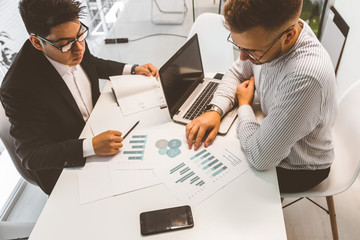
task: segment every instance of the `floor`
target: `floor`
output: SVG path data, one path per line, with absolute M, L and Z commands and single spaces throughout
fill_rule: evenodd
M 324 211 L 307 200 L 302 200 L 283 210 L 288 239 L 295 240 L 319 240 L 332 239 L 330 224 L 328 215 Z M 151 38 L 151 37 L 128 44 L 121 45 L 117 50 L 113 58 L 128 59 L 127 61 L 132 63 L 151 62 L 159 66 L 186 40 L 185 38 L 170 36 L 159 36 Z M 338 228 L 340 239 L 349 240 L 354 239 L 360 239 L 360 181 L 358 178 L 350 189 L 345 192 L 334 197 L 337 216 Z M 46 200 L 46 196 L 36 187 L 29 185 L 17 205 L 9 220 L 20 221 L 36 220 Z M 183 25 L 179 26 L 173 25 L 169 25 L 155 26 L 156 30 L 165 32 L 176 33 L 175 29 L 183 36 L 190 28 L 192 19 L 191 0 L 186 0 L 190 10 L 187 14 Z M 218 9 L 219 0 L 201 0 L 197 0 L 195 5 L 197 17 L 202 12 L 212 12 L 217 13 Z M 146 34 L 150 25 L 144 19 L 137 25 L 136 20 L 132 19 L 128 23 L 137 31 L 123 30 L 127 37 L 140 37 L 135 35 L 131 36 L 131 33 L 138 32 L 141 26 L 146 27 L 141 32 Z M 326 199 L 313 199 L 322 206 L 326 206 Z M 287 204 L 291 200 L 285 198 L 283 205 Z M 129 5 L 135 1 L 126 1 Z M 136 1 L 137 5 L 140 0 Z

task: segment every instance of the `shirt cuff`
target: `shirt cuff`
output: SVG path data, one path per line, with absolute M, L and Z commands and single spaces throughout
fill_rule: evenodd
M 86 138 L 85 140 L 84 138 L 83 145 L 83 156 L 84 158 L 90 156 L 95 155 L 95 154 L 92 143 L 92 138 Z
M 224 98 L 218 97 L 213 96 L 215 97 L 210 101 L 209 105 L 213 104 L 214 105 L 218 106 L 223 112 L 223 114 L 225 114 L 232 109 L 232 107 L 229 101 Z
M 239 107 L 237 111 L 239 119 L 240 122 L 249 121 L 257 121 L 256 118 L 255 114 L 251 106 L 249 105 L 243 105 Z
M 126 64 L 123 69 L 123 73 L 121 74 L 126 75 L 130 75 L 131 73 L 131 69 L 133 65 L 127 64 Z

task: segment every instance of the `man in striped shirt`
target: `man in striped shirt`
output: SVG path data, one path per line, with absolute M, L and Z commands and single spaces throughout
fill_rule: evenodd
M 247 159 L 255 169 L 262 171 L 276 167 L 281 192 L 294 192 L 306 190 L 318 184 L 328 176 L 334 156 L 331 130 L 336 112 L 336 87 L 334 70 L 329 56 L 307 24 L 299 18 L 302 7 L 302 0 L 228 0 L 224 7 L 224 14 L 227 26 L 230 30 L 228 41 L 234 44 L 240 51 L 240 56 L 223 78 L 211 102 L 214 107 L 188 124 L 186 130 L 189 148 L 198 149 L 205 134 L 209 133 L 204 142 L 205 147 L 212 143 L 218 131 L 222 115 L 229 110 L 236 104 L 238 108 L 239 123 L 237 131 L 240 142 Z M 261 126 L 257 121 L 251 106 L 255 96 L 259 98 L 261 109 L 265 116 Z

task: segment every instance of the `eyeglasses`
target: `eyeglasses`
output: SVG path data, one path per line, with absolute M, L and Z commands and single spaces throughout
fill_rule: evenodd
M 229 33 L 227 40 L 227 41 L 231 43 L 241 51 L 243 51 L 247 53 L 253 60 L 260 62 L 260 61 L 266 54 L 275 44 L 283 35 L 291 30 L 295 25 L 296 24 L 294 24 L 280 34 L 273 42 L 270 46 L 264 53 L 263 55 L 258 58 L 257 58 L 250 52 L 258 51 L 260 50 L 251 50 L 244 48 L 243 48 L 239 46 L 232 40 L 231 33 Z
M 37 36 L 37 37 L 53 46 L 58 49 L 62 52 L 64 53 L 67 52 L 72 49 L 73 46 L 75 42 L 80 42 L 84 41 L 87 36 L 88 36 L 89 28 L 84 24 L 80 22 L 81 25 L 80 28 L 78 32 L 78 34 L 81 33 L 77 38 L 73 40 L 62 46 L 59 46 L 50 41 L 43 37 L 39 35 L 31 33 L 31 35 Z

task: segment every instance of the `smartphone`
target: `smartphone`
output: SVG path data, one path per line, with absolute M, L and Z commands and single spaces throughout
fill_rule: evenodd
M 192 214 L 190 206 L 186 205 L 187 206 L 181 206 L 177 207 L 158 210 L 140 213 L 140 217 L 141 233 L 143 235 L 147 235 L 164 232 L 183 229 L 186 228 L 190 228 L 194 226 Z

